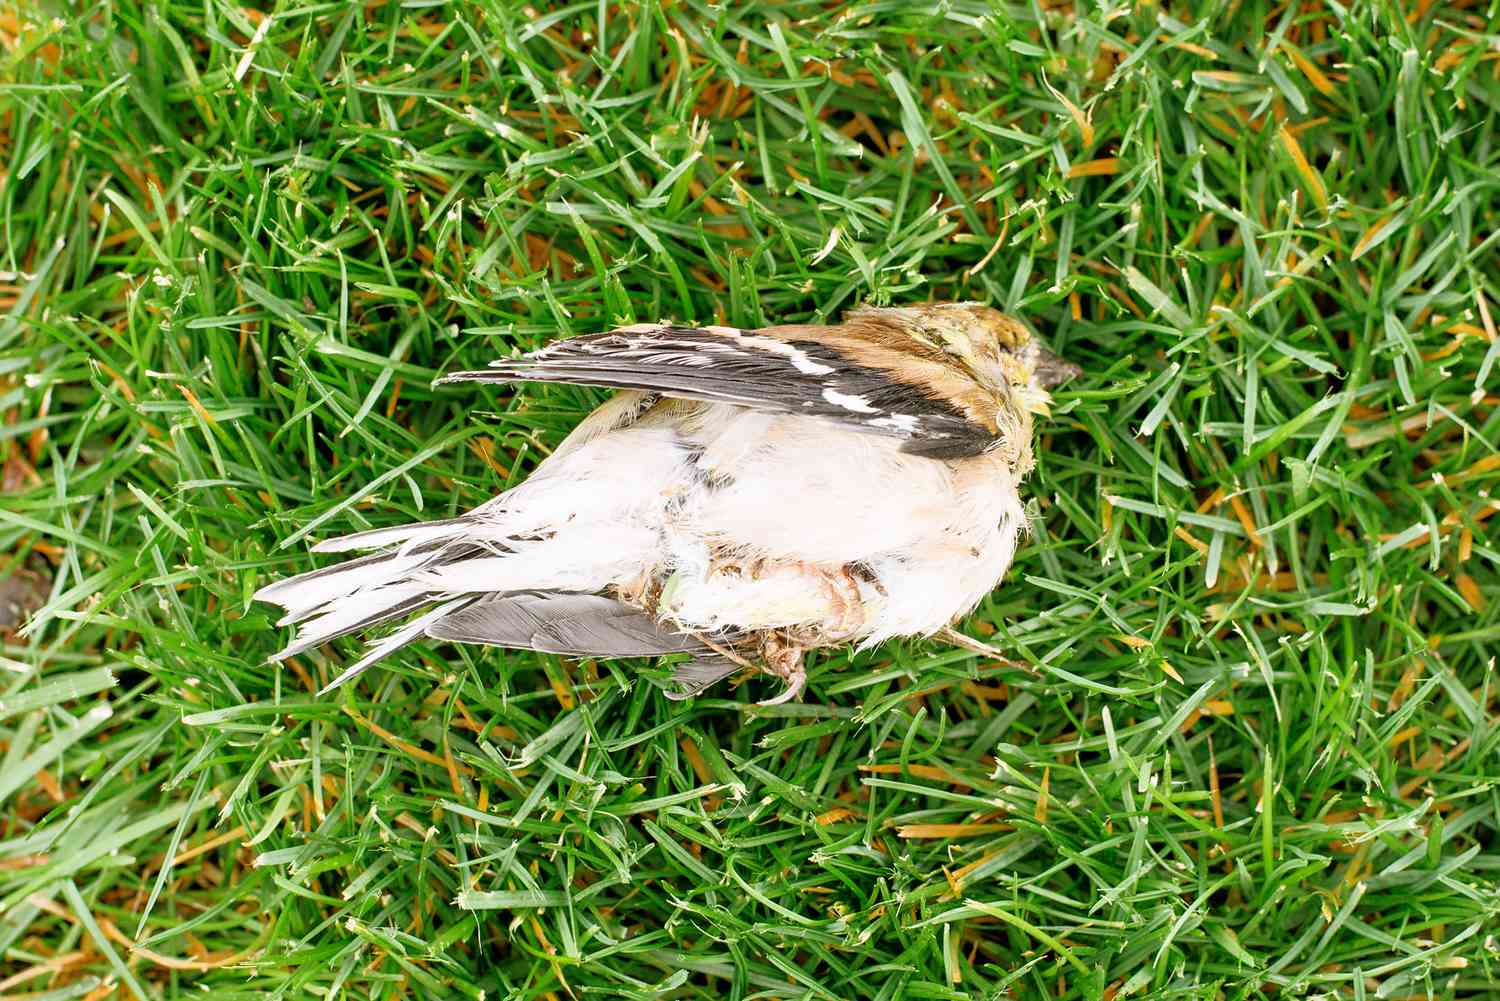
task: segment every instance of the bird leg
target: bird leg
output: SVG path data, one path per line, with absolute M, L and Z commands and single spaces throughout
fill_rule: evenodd
M 628 582 L 613 585 L 612 589 L 616 598 L 626 605 L 643 610 L 655 617 L 662 588 L 662 582 L 648 570 Z
M 834 612 L 825 631 L 825 639 L 832 643 L 841 642 L 853 636 L 865 623 L 865 614 L 862 597 L 857 581 L 846 566 L 832 572 L 808 566 L 809 571 L 817 574 L 828 596 Z
M 736 652 L 732 648 L 718 644 L 706 635 L 698 633 L 690 633 L 694 638 L 705 644 L 710 650 L 741 668 L 759 671 L 760 667 Z
M 835 645 L 848 639 L 858 632 L 865 622 L 865 612 L 862 595 L 857 581 L 847 566 L 829 570 L 811 562 L 798 562 L 782 565 L 816 581 L 826 596 L 829 611 L 822 619 L 794 627 L 787 632 L 806 648 Z
M 805 686 L 806 676 L 802 661 L 804 647 L 777 633 L 771 632 L 762 635 L 760 643 L 761 664 L 757 664 L 747 659 L 731 647 L 718 644 L 703 634 L 692 634 L 720 657 L 740 667 L 760 673 L 772 674 L 785 680 L 788 686 L 783 692 L 771 699 L 758 702 L 761 706 L 779 705 L 796 697 Z M 668 693 L 667 698 L 676 700 L 698 694 L 713 681 L 708 681 L 699 688 L 678 694 Z
M 712 574 L 763 580 L 777 577 L 779 585 L 796 590 L 814 582 L 824 598 L 821 610 L 815 600 L 801 609 L 811 617 L 796 625 L 759 632 L 758 655 L 747 656 L 700 633 L 692 634 L 722 659 L 784 679 L 786 690 L 759 705 L 778 705 L 796 698 L 806 685 L 803 653 L 808 649 L 838 644 L 857 634 L 867 621 L 860 584 L 847 565 L 831 569 L 807 561 L 779 561 L 763 557 L 745 560 L 728 553 L 715 553 Z M 634 584 L 628 590 L 621 588 L 621 598 L 657 598 L 647 589 Z M 655 600 L 650 609 L 656 614 Z
M 768 672 L 786 680 L 788 687 L 776 697 L 763 701 L 759 705 L 778 705 L 796 698 L 805 687 L 806 679 L 803 657 L 807 648 L 837 644 L 856 634 L 865 623 L 865 611 L 859 584 L 847 566 L 831 571 L 812 563 L 798 561 L 794 566 L 796 570 L 817 580 L 827 597 L 830 613 L 821 621 L 797 628 L 766 633 L 762 640 L 761 653 Z
M 1034 674 L 1035 670 L 1029 665 L 1009 658 L 998 648 L 966 635 L 951 626 L 947 626 L 936 634 L 943 639 L 961 648 L 980 655 L 993 658 L 1004 666 L 1018 668 Z

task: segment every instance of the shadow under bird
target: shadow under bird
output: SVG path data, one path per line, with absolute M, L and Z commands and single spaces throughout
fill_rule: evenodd
M 1019 486 L 1033 465 L 1033 416 L 1047 413 L 1050 389 L 1080 371 L 1047 351 L 1021 322 L 980 304 L 952 303 L 852 310 L 840 325 L 786 325 L 755 329 L 644 324 L 559 341 L 521 358 L 496 361 L 486 370 L 449 374 L 439 382 L 561 382 L 622 390 L 586 417 L 526 481 L 459 517 L 367 531 L 321 542 L 315 552 L 371 554 L 269 584 L 254 595 L 287 610 L 279 624 L 298 627 L 277 661 L 354 632 L 400 621 L 327 686 L 338 686 L 405 645 L 423 637 L 580 657 L 691 656 L 675 668 L 676 698 L 691 695 L 745 666 L 785 680 L 776 702 L 794 697 L 804 685 L 803 651 L 849 643 L 867 647 L 895 637 L 943 634 L 956 643 L 976 645 L 949 628 L 998 584 L 1011 562 L 1025 522 Z

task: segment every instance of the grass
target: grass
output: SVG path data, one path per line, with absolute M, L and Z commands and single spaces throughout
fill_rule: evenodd
M 1500 16 L 1493 2 L 1013 4 L 887 2 L 750 4 L 309 4 L 32 3 L 0 13 L 0 576 L 30 625 L 6 634 L 0 676 L 0 994 L 8 998 L 910 998 L 1493 998 L 1500 982 L 1500 683 L 1492 671 L 1500 634 L 1500 266 Z M 430 389 L 435 374 L 571 334 L 654 318 L 742 324 L 834 318 L 854 303 L 977 298 L 1025 316 L 1088 375 L 1058 396 L 1031 488 L 1035 531 L 1008 580 L 965 624 L 1032 665 L 1021 672 L 928 642 L 821 657 L 804 701 L 767 710 L 754 683 L 680 704 L 664 700 L 647 663 L 593 663 L 420 644 L 328 698 L 313 694 L 358 648 L 345 640 L 276 669 L 264 663 L 285 637 L 248 594 L 266 580 L 315 565 L 308 546 L 329 534 L 459 512 L 522 478 L 601 394 L 567 387 Z

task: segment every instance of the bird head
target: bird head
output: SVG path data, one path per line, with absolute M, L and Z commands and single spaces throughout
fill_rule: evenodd
M 909 329 L 927 343 L 960 360 L 980 383 L 1027 414 L 1047 414 L 1053 388 L 1081 374 L 1081 369 L 1048 350 L 1021 321 L 980 303 L 962 302 L 903 307 Z

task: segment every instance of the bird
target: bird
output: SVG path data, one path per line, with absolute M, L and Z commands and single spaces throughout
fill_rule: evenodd
M 666 695 L 685 699 L 746 668 L 781 680 L 782 692 L 761 704 L 781 703 L 802 694 L 807 651 L 849 645 L 863 650 L 895 638 L 941 636 L 978 652 L 998 652 L 952 628 L 1003 580 L 1027 525 L 1021 485 L 1033 467 L 1034 421 L 1049 412 L 1052 390 L 1081 371 L 1049 350 L 1024 322 L 981 303 L 856 306 L 836 324 L 789 324 L 753 328 L 644 322 L 558 340 L 534 352 L 439 377 L 436 384 L 566 383 L 618 391 L 583 419 L 524 481 L 458 517 L 362 531 L 318 543 L 313 552 L 365 555 L 267 584 L 253 598 L 281 606 L 296 634 L 272 660 L 280 661 L 349 634 L 398 623 L 375 639 L 323 691 L 335 688 L 410 643 L 424 638 L 586 658 L 684 656 L 674 664 Z

